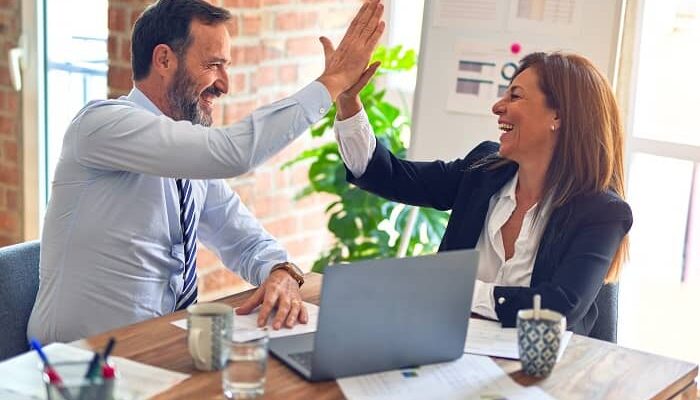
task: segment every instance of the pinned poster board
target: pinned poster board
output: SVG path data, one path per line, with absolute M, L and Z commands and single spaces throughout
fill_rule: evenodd
M 454 159 L 466 155 L 469 150 L 484 140 L 498 141 L 497 119 L 491 112 L 491 107 L 507 86 L 521 57 L 531 52 L 563 50 L 581 54 L 592 60 L 611 81 L 614 73 L 623 12 L 623 0 L 425 0 L 417 82 L 413 107 L 413 125 L 409 158 L 415 160 Z

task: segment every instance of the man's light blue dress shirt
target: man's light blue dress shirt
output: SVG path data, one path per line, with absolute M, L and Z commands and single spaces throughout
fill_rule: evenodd
M 322 84 L 314 82 L 292 96 L 257 110 L 241 122 L 225 128 L 209 128 L 165 117 L 148 98 L 136 88 L 127 96 L 115 100 L 95 101 L 85 106 L 72 121 L 65 135 L 61 155 L 55 173 L 41 241 L 40 285 L 27 332 L 44 342 L 69 341 L 172 312 L 183 286 L 184 257 L 183 238 L 179 215 L 179 200 L 174 178 L 191 178 L 196 208 L 198 239 L 218 255 L 224 264 L 254 285 L 259 285 L 266 279 L 272 266 L 287 259 L 287 252 L 260 224 L 221 178 L 232 177 L 245 173 L 279 151 L 325 115 L 331 104 L 330 96 Z

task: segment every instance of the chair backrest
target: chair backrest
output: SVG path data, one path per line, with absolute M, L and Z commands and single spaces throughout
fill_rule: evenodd
M 27 337 L 27 328 L 29 317 L 33 307 L 38 289 L 39 281 L 39 263 L 40 245 L 37 240 L 0 248 L 0 361 L 28 350 Z
M 613 284 L 606 284 L 602 286 L 595 300 L 599 313 L 598 318 L 589 335 L 590 337 L 615 343 L 617 342 L 618 301 L 619 283 Z

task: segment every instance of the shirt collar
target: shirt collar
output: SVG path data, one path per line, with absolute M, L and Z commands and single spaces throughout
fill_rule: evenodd
M 519 172 L 517 170 L 513 177 L 502 187 L 500 191 L 497 191 L 496 198 L 506 198 L 514 201 L 516 200 L 515 193 L 517 185 Z
M 137 88 L 133 87 L 129 94 L 125 98 L 127 100 L 132 102 L 153 113 L 158 116 L 163 114 L 153 102 L 141 91 Z

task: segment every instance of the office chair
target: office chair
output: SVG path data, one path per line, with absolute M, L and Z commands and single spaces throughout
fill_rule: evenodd
M 615 343 L 617 343 L 618 298 L 619 290 L 619 282 L 612 284 L 606 284 L 602 286 L 595 300 L 595 303 L 598 309 L 598 318 L 588 336 L 593 338 Z
M 0 248 L 0 361 L 28 350 L 27 337 L 27 328 L 29 317 L 33 307 L 38 289 L 39 281 L 39 261 L 40 245 L 39 241 L 31 241 Z

